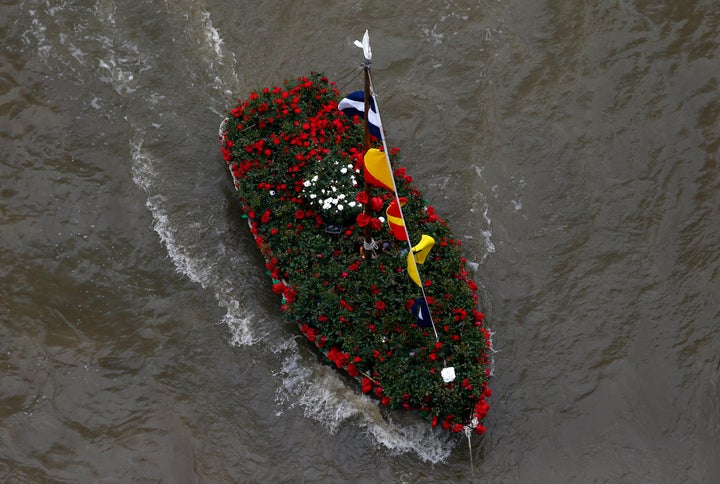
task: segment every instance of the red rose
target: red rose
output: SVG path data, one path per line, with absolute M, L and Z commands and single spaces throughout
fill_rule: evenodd
M 363 377 L 362 382 L 362 392 L 365 394 L 369 393 L 372 389 L 373 384 L 371 379 L 367 377 Z
M 382 301 L 377 301 L 375 304 L 376 309 L 377 309 L 380 311 L 384 311 L 385 309 L 385 303 Z
M 366 192 L 362 191 L 357 194 L 357 195 L 355 199 L 358 203 L 365 204 L 369 203 L 368 202 L 368 196 Z
M 381 210 L 383 206 L 383 202 L 381 198 L 379 197 L 374 197 L 370 199 L 370 206 L 373 211 L 377 211 Z
M 370 222 L 373 229 L 374 230 L 380 230 L 382 227 L 382 222 L 377 218 L 371 218 Z
M 371 217 L 363 213 L 359 213 L 357 217 L 357 222 L 360 227 L 364 227 L 368 225 L 371 221 Z
M 352 363 L 349 363 L 347 367 L 348 374 L 352 377 L 354 377 L 358 376 L 359 372 L 356 365 Z
M 303 210 L 302 209 L 298 209 L 295 213 L 295 218 L 299 220 L 304 218 L 305 214 Z
M 337 368 L 340 368 L 346 364 L 349 358 L 349 355 L 344 353 L 335 347 L 332 347 L 328 353 L 327 352 L 327 357 L 336 364 Z
M 264 223 L 268 223 L 270 219 L 270 210 L 266 210 L 262 216 L 261 218 L 261 222 Z

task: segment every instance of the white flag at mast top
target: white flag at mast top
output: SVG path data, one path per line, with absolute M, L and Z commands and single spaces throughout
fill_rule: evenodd
M 367 29 L 364 34 L 362 42 L 358 40 L 355 40 L 354 45 L 363 49 L 363 53 L 365 58 L 368 62 L 371 61 L 372 54 L 369 42 L 369 34 Z

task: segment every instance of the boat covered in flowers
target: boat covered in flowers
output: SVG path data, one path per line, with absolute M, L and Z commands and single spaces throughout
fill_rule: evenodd
M 344 97 L 327 77 L 316 73 L 252 92 L 231 109 L 220 127 L 221 150 L 228 167 L 235 194 L 272 279 L 272 290 L 281 297 L 281 309 L 328 362 L 358 381 L 358 391 L 378 399 L 381 407 L 415 410 L 434 426 L 450 431 L 483 434 L 490 390 L 487 383 L 491 373 L 491 334 L 478 307 L 477 286 L 468 272 L 459 241 L 454 237 L 446 221 L 426 201 L 400 161 L 400 149 L 387 147 L 369 74 L 370 54 L 367 33 L 364 41 L 366 89 Z

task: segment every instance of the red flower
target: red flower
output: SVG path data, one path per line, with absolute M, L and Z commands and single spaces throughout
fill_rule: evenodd
M 436 415 L 434 416 L 433 416 L 431 425 L 433 429 L 434 428 L 437 426 L 438 420 L 438 416 Z
M 337 347 L 332 347 L 329 351 L 327 355 L 328 358 L 335 363 L 338 368 L 340 368 L 346 364 L 349 359 L 349 355 L 340 351 Z
M 364 213 L 360 213 L 357 217 L 357 222 L 360 227 L 364 227 L 368 225 L 371 221 L 373 219 Z
M 303 210 L 302 209 L 298 209 L 295 213 L 295 218 L 299 220 L 304 218 L 305 216 L 305 214 Z
M 305 323 L 301 328 L 301 330 L 306 336 L 309 341 L 315 343 L 316 339 L 316 330 Z
M 474 408 L 475 416 L 479 419 L 484 419 L 487 414 L 490 408 L 490 407 L 481 396 L 481 400 L 476 403 Z
M 358 376 L 359 372 L 356 365 L 352 363 L 349 363 L 347 367 L 348 374 L 352 377 L 354 377 Z
M 372 197 L 370 200 L 370 206 L 373 211 L 377 211 L 381 210 L 383 206 L 383 202 L 381 198 L 379 197 Z
M 390 401 L 390 398 L 386 396 L 385 396 L 381 398 L 381 404 L 385 406 L 389 405 Z
M 362 382 L 362 392 L 365 394 L 369 393 L 372 389 L 373 384 L 371 379 L 367 377 L 363 377 Z
M 368 194 L 364 191 L 360 191 L 355 198 L 355 201 L 362 204 L 367 204 L 368 202 Z
M 376 309 L 380 311 L 384 311 L 385 309 L 385 303 L 382 301 L 377 301 L 375 304 Z
M 268 223 L 270 219 L 270 214 L 271 214 L 270 210 L 266 210 L 262 216 L 261 218 L 261 222 L 264 223 Z

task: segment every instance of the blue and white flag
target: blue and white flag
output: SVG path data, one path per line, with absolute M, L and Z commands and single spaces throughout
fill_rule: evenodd
M 431 327 L 432 325 L 431 317 L 428 305 L 426 299 L 422 297 L 416 300 L 411 308 L 411 313 L 417 317 L 417 323 L 419 327 Z
M 351 93 L 338 103 L 338 109 L 351 118 L 357 115 L 364 120 L 364 91 L 360 90 Z M 370 102 L 369 119 L 369 130 L 372 135 L 379 139 L 381 138 L 381 122 L 376 110 L 374 101 L 371 96 Z

